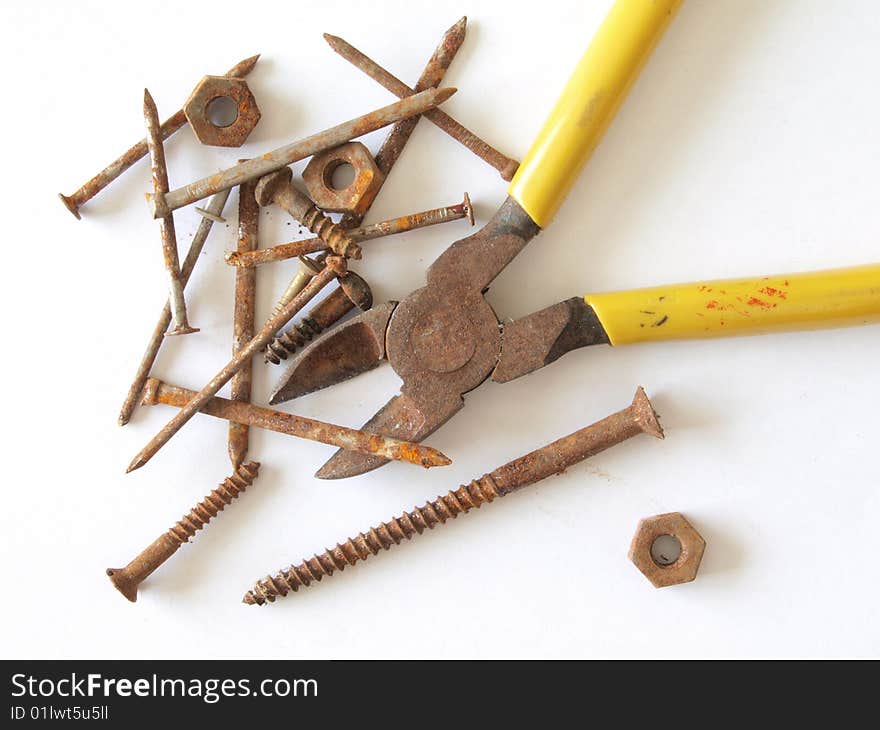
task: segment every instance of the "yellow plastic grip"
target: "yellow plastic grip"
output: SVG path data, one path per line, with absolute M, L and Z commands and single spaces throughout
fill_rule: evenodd
M 586 303 L 592 307 L 606 331 L 612 345 L 658 340 L 703 338 L 849 326 L 880 321 L 880 263 L 863 266 L 796 274 L 700 282 L 584 296 Z
M 549 223 L 574 183 L 581 169 L 593 152 L 644 64 L 683 0 L 616 0 L 573 73 L 540 132 L 511 182 L 508 193 L 542 229 Z

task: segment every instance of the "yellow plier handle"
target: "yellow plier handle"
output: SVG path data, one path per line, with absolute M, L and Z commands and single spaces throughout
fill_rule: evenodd
M 854 267 L 794 274 L 707 281 L 597 294 L 588 294 L 584 298 L 598 318 L 612 346 L 657 340 L 704 338 L 850 326 L 880 322 L 880 263 Z

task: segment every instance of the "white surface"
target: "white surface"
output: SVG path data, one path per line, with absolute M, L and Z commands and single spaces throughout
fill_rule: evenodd
M 506 385 L 487 383 L 468 396 L 466 409 L 428 440 L 456 463 L 427 472 L 398 463 L 351 481 L 321 482 L 310 477 L 333 449 L 275 434 L 252 432 L 251 456 L 264 464 L 257 484 L 151 578 L 134 606 L 115 592 L 102 570 L 124 564 L 229 473 L 225 423 L 199 415 L 143 469 L 123 475 L 131 458 L 174 413 L 168 408 L 140 409 L 126 428 L 116 426 L 117 413 L 165 294 L 159 237 L 141 195 L 150 188 L 147 162 L 141 162 L 85 208 L 79 223 L 56 201 L 142 136 L 141 90 L 148 85 L 164 118 L 179 106 L 203 73 L 220 73 L 254 51 L 264 54 L 250 80 L 264 117 L 244 148 L 203 148 L 185 128 L 167 145 L 172 187 L 389 102 L 391 96 L 330 51 L 320 32 L 339 34 L 412 83 L 445 29 L 467 11 L 469 36 L 445 81 L 461 88 L 444 108 L 500 149 L 521 158 L 610 2 L 603 0 L 540 3 L 474 2 L 458 7 L 412 0 L 380 3 L 163 4 L 151 34 L 144 4 L 5 3 L 0 14 L 8 122 L 4 128 L 5 330 L 5 485 L 2 512 L 2 655 L 9 657 L 378 657 L 825 656 L 880 654 L 876 530 L 878 515 L 877 326 L 819 333 L 576 351 L 545 370 Z M 583 292 L 695 279 L 840 266 L 878 260 L 880 14 L 872 1 L 692 0 L 686 3 L 557 219 L 496 281 L 488 298 L 501 316 L 510 319 Z M 646 386 L 664 420 L 667 441 L 636 440 L 261 610 L 239 602 L 253 581 L 628 404 L 637 383 Z M 468 189 L 483 223 L 506 195 L 498 174 L 423 120 L 370 214 L 371 221 L 454 202 Z M 168 381 L 198 389 L 227 361 L 230 347 L 233 272 L 222 255 L 234 246 L 236 194 L 226 209 L 231 223 L 212 232 L 188 292 L 191 321 L 203 331 L 165 344 L 154 372 Z M 685 512 L 709 543 L 697 582 L 657 592 L 628 561 L 626 550 L 639 517 L 674 510 Z M 468 228 L 457 223 L 369 244 L 357 269 L 372 283 L 378 301 L 402 297 L 422 283 L 424 267 Z M 286 406 L 291 411 L 357 427 L 396 391 L 397 378 L 388 367 Z M 259 319 L 264 319 L 296 265 L 288 261 L 259 269 Z M 295 237 L 297 227 L 274 208 L 260 217 L 263 247 Z M 257 364 L 255 400 L 264 403 L 278 371 Z M 176 216 L 182 252 L 198 219 L 190 208 Z M 374 152 L 385 134 L 365 138 Z

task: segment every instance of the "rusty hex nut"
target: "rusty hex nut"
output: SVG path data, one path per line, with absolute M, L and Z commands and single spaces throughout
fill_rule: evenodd
M 705 540 L 679 512 L 673 512 L 650 517 L 640 520 L 629 550 L 629 558 L 634 564 L 656 588 L 664 587 L 693 581 L 697 574 L 705 548 Z M 681 552 L 677 559 L 669 564 L 662 564 L 656 561 L 652 554 L 652 548 L 656 539 L 668 535 L 677 539 L 681 547 Z
M 229 147 L 238 147 L 243 144 L 260 119 L 261 113 L 254 97 L 246 82 L 242 79 L 208 75 L 202 79 L 191 94 L 184 107 L 185 116 L 200 142 L 207 145 Z M 230 99 L 235 105 L 238 116 L 227 126 L 219 126 L 210 121 L 209 108 L 212 102 L 222 98 Z
M 384 177 L 366 146 L 359 142 L 351 142 L 315 155 L 303 171 L 303 179 L 310 197 L 319 208 L 325 211 L 346 213 L 360 215 L 368 210 L 384 181 Z M 342 189 L 335 188 L 332 183 L 333 172 L 343 164 L 350 164 L 354 169 L 354 179 L 350 185 Z

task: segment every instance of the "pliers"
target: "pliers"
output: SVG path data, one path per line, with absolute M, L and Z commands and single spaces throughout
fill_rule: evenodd
M 448 247 L 427 270 L 426 285 L 399 302 L 388 302 L 358 316 L 303 350 L 289 365 L 271 399 L 273 405 L 334 384 L 373 368 L 386 358 L 403 381 L 400 391 L 363 426 L 364 430 L 418 443 L 462 409 L 465 395 L 488 378 L 503 383 L 547 365 L 572 349 L 598 344 L 618 345 L 643 341 L 724 336 L 864 324 L 880 321 L 880 264 L 809 273 L 692 283 L 571 298 L 503 326 L 483 296 L 494 278 L 549 223 L 682 0 L 617 0 L 577 67 L 539 135 L 510 184 L 506 201 L 482 230 Z M 340 478 L 358 475 L 383 465 L 387 459 L 340 450 L 315 475 L 320 478 Z

